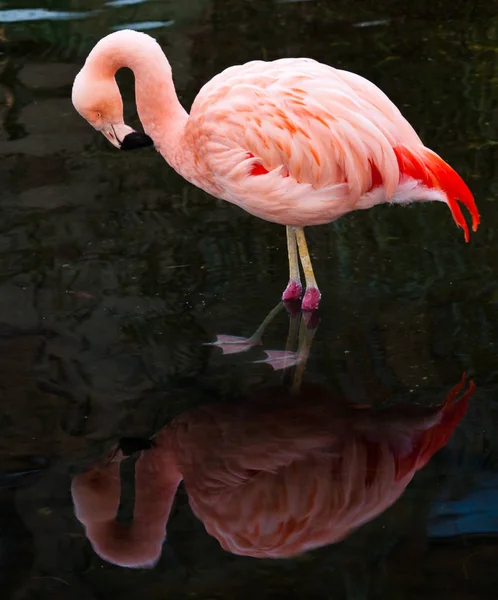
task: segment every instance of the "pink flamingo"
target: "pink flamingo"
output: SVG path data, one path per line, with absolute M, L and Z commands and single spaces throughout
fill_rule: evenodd
M 466 241 L 470 238 L 468 228 L 457 199 L 471 212 L 474 232 L 481 221 L 472 194 L 458 174 L 435 153 L 423 145 L 418 135 L 387 96 L 372 83 L 356 74 L 336 69 L 307 58 L 280 59 L 272 62 L 254 61 L 226 69 L 202 87 L 188 114 L 181 105 L 175 91 L 170 64 L 156 41 L 144 33 L 124 30 L 107 35 L 94 47 L 74 82 L 72 100 L 77 111 L 115 146 L 124 150 L 153 144 L 169 164 L 186 179 L 214 196 L 236 204 L 255 216 L 286 226 L 290 275 L 282 300 L 293 300 L 301 297 L 302 290 L 298 260 L 299 254 L 305 277 L 306 289 L 302 303 L 302 310 L 317 309 L 321 296 L 314 276 L 303 227 L 328 223 L 353 210 L 369 208 L 384 202 L 401 203 L 435 200 L 447 203 L 458 226 L 463 228 Z M 124 124 L 122 99 L 114 75 L 122 67 L 129 67 L 135 74 L 137 110 L 146 134 L 136 132 Z
M 84 526 L 95 551 L 104 559 L 120 566 L 139 567 L 153 566 L 160 556 L 168 519 L 177 487 L 183 478 L 193 512 L 202 520 L 208 533 L 217 539 L 225 550 L 236 554 L 257 557 L 290 557 L 316 547 L 340 541 L 355 529 L 376 517 L 399 498 L 413 477 L 448 440 L 466 411 L 474 386 L 472 381 L 463 395 L 457 399 L 465 384 L 465 375 L 461 382 L 452 388 L 440 408 L 391 407 L 382 411 L 349 405 L 320 386 L 304 384 L 297 394 L 279 388 L 260 391 L 250 401 L 243 404 L 205 406 L 180 416 L 152 440 L 145 443 L 135 468 L 135 505 L 133 522 L 129 525 L 116 522 L 116 515 L 120 500 L 120 461 L 125 457 L 119 448 L 112 451 L 107 457 L 74 478 L 71 490 L 77 518 Z

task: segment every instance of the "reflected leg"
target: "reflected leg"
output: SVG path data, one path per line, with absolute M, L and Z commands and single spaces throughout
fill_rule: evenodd
M 265 350 L 266 359 L 255 361 L 255 362 L 268 364 L 275 370 L 285 370 L 296 366 L 296 370 L 291 387 L 292 391 L 298 391 L 301 385 L 313 339 L 319 323 L 318 312 L 309 312 L 304 313 L 291 315 L 289 330 L 286 347 L 285 351 L 277 350 Z M 291 350 L 297 340 L 298 330 L 299 332 L 299 342 L 297 351 Z
M 294 229 L 302 265 L 305 277 L 306 285 L 306 290 L 302 302 L 302 311 L 309 311 L 316 310 L 318 307 L 320 302 L 321 294 L 318 288 L 314 274 L 303 228 L 301 227 L 294 228 Z
M 308 313 L 307 315 L 303 315 L 300 327 L 299 336 L 299 347 L 297 352 L 298 358 L 296 362 L 296 369 L 294 374 L 294 378 L 292 386 L 292 392 L 297 394 L 300 390 L 309 355 L 314 336 L 318 326 L 318 320 L 316 317 L 317 313 L 312 314 Z
M 247 338 L 243 337 L 221 334 L 217 335 L 217 340 L 214 342 L 205 343 L 205 345 L 217 346 L 222 349 L 223 354 L 233 354 L 243 352 L 248 350 L 255 345 L 260 345 L 262 342 L 262 337 L 266 329 L 283 307 L 283 303 L 279 302 L 270 312 L 265 318 L 253 335 Z
M 290 367 L 295 366 L 298 356 L 297 352 L 292 349 L 296 344 L 298 338 L 299 324 L 302 318 L 302 312 L 294 312 L 289 314 L 290 319 L 289 323 L 289 327 L 285 350 L 264 350 L 267 358 L 260 360 L 254 362 L 259 363 L 265 363 L 270 364 L 274 370 L 285 370 Z
M 302 287 L 300 277 L 296 236 L 294 228 L 290 226 L 286 226 L 289 267 L 289 282 L 282 296 L 282 301 L 290 301 L 297 300 L 301 297 Z

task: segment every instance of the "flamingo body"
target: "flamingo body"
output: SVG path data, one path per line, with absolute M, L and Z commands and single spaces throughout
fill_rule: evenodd
M 447 203 L 457 225 L 463 229 L 467 242 L 469 238 L 468 227 L 457 201 L 461 201 L 471 212 L 473 231 L 477 229 L 479 216 L 472 194 L 459 175 L 436 154 L 424 146 L 416 132 L 396 107 L 378 87 L 359 75 L 325 65 L 309 58 L 288 58 L 270 62 L 254 61 L 226 69 L 202 87 L 188 115 L 179 102 L 174 87 L 170 66 L 159 45 L 147 34 L 126 30 L 113 33 L 99 42 L 90 54 L 73 87 L 73 102 L 78 111 L 117 147 L 132 148 L 140 138 L 132 138 L 133 131 L 123 123 L 121 97 L 114 79 L 115 72 L 124 65 L 133 69 L 136 79 L 137 108 L 145 131 L 168 163 L 189 181 L 216 197 L 226 200 L 263 219 L 295 228 L 328 223 L 353 210 L 369 208 L 384 202 L 403 203 L 414 201 L 436 200 Z M 307 249 L 300 243 L 299 250 L 308 288 L 317 288 L 311 268 L 306 266 Z M 296 278 L 290 246 L 291 281 Z
M 272 62 L 256 61 L 228 68 L 216 76 L 201 89 L 193 104 L 185 129 L 185 142 L 196 167 L 187 174 L 193 183 L 263 219 L 286 225 L 306 226 L 328 223 L 355 209 L 366 208 L 388 201 L 401 203 L 414 200 L 439 200 L 445 202 L 453 195 L 452 183 L 457 186 L 463 200 L 469 201 L 469 190 L 449 165 L 431 177 L 426 174 L 444 161 L 425 148 L 416 132 L 396 107 L 380 89 L 361 76 L 325 65 L 310 59 L 278 59 Z

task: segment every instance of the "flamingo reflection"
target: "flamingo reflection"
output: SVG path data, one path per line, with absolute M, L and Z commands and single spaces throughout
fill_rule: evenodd
M 289 390 L 283 386 L 259 391 L 242 403 L 206 405 L 181 415 L 151 440 L 124 439 L 99 462 L 74 478 L 71 489 L 76 513 L 96 553 L 109 562 L 126 567 L 154 566 L 160 556 L 168 519 L 178 485 L 183 480 L 192 510 L 226 551 L 240 555 L 276 558 L 290 557 L 314 548 L 337 542 L 384 511 L 400 497 L 413 477 L 448 440 L 465 413 L 474 388 L 473 381 L 465 387 L 465 374 L 437 408 L 401 404 L 381 410 L 352 405 L 321 386 L 304 383 L 297 389 Z M 132 525 L 117 522 L 116 515 L 120 500 L 120 462 L 136 449 L 141 451 L 135 467 L 135 507 Z

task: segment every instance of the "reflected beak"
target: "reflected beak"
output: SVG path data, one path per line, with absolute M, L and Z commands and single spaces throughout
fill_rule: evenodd
M 108 140 L 112 145 L 119 149 L 128 150 L 145 147 L 153 145 L 153 141 L 149 136 L 142 132 L 138 132 L 123 123 L 111 124 L 103 126 L 100 131 Z

